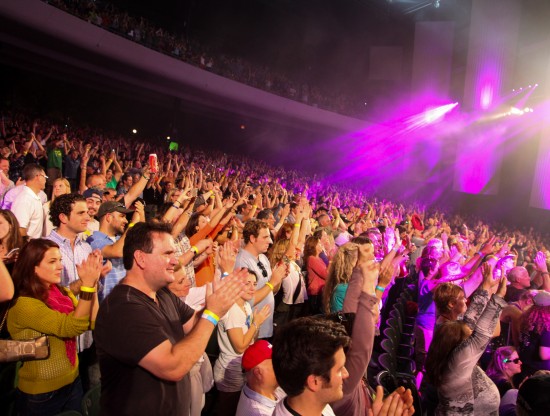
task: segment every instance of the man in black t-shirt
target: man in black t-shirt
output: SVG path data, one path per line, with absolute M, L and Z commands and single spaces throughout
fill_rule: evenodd
M 212 295 L 206 299 L 207 307 L 200 316 L 205 319 L 195 319 L 195 313 L 167 289 L 166 285 L 174 280 L 174 267 L 177 263 L 173 239 L 170 234 L 170 227 L 164 224 L 138 223 L 128 231 L 123 250 L 123 261 L 128 274 L 103 302 L 97 318 L 94 336 L 100 363 L 102 388 L 101 395 L 101 415 L 188 415 L 190 394 L 188 378 L 188 372 L 203 353 L 218 319 L 225 314 L 239 296 L 244 284 L 244 276 L 240 272 L 227 276 Z

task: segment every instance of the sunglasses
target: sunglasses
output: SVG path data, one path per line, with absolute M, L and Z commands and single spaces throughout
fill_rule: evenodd
M 520 358 L 518 357 L 519 358 L 511 359 L 503 359 L 503 363 L 505 364 L 509 362 L 514 362 L 512 363 L 518 364 L 520 362 Z
M 268 273 L 265 267 L 261 261 L 258 261 L 257 265 L 261 270 L 263 277 L 266 278 L 268 277 Z

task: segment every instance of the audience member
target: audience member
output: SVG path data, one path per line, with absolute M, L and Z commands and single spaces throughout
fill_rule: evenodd
M 76 342 L 76 336 L 91 328 L 98 310 L 96 287 L 101 268 L 101 255 L 95 253 L 77 267 L 82 285 L 80 290 L 86 289 L 77 301 L 72 292 L 61 287 L 61 274 L 62 270 L 61 253 L 57 245 L 53 241 L 36 238 L 23 247 L 13 274 L 17 297 L 8 313 L 7 326 L 13 339 L 27 339 L 48 333 L 50 354 L 47 359 L 26 362 L 19 370 L 17 407 L 20 414 L 33 415 L 55 415 L 67 410 L 80 411 L 83 391 L 79 376 Z
M 240 272 L 227 276 L 206 300 L 206 309 L 202 314 L 202 319 L 195 319 L 195 312 L 183 303 L 165 287 L 174 280 L 173 270 L 176 264 L 175 249 L 169 226 L 162 224 L 138 223 L 128 231 L 123 250 L 123 259 L 127 273 L 122 283 L 116 286 L 101 306 L 96 323 L 95 336 L 102 377 L 101 406 L 104 415 L 132 415 L 136 414 L 185 415 L 189 408 L 189 382 L 187 374 L 204 352 L 208 341 L 218 321 L 218 317 L 224 315 L 239 297 L 242 290 L 245 272 Z

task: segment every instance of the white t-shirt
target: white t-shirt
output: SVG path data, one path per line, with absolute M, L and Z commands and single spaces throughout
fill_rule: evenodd
M 244 302 L 244 311 L 235 303 L 220 320 L 217 329 L 217 337 L 220 350 L 220 353 L 214 367 L 214 378 L 218 390 L 228 392 L 233 392 L 240 391 L 244 385 L 245 379 L 241 366 L 242 354 L 237 353 L 233 348 L 229 339 L 228 330 L 235 328 L 241 328 L 244 335 L 248 330 L 252 321 L 252 309 L 248 302 Z

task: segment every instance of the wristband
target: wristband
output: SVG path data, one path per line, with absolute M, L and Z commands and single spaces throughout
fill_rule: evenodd
M 132 222 L 128 224 L 128 228 L 131 228 L 135 226 L 135 223 Z
M 375 288 L 375 290 L 382 292 L 386 291 L 385 290 L 385 287 L 382 287 L 378 285 Z
M 206 315 L 211 317 L 216 320 L 216 322 L 220 320 L 220 317 L 218 315 L 211 311 L 207 309 L 206 308 L 203 312 L 203 315 Z
M 176 209 L 179 209 L 181 207 L 176 205 L 177 204 L 172 204 L 172 207 Z
M 295 222 L 294 227 L 299 227 L 302 225 L 300 223 L 296 223 Z
M 141 176 L 148 181 L 150 180 L 150 177 L 148 177 L 144 175 Z
M 484 255 L 481 251 L 477 251 L 479 252 L 476 252 L 476 254 L 483 258 L 484 256 Z
M 197 247 L 196 246 L 192 246 L 191 249 L 191 250 L 195 252 L 195 256 L 199 254 L 199 251 Z
M 216 319 L 211 316 L 204 313 L 203 313 L 201 317 L 202 318 L 207 320 L 213 324 L 215 326 L 217 326 L 218 322 Z
M 81 292 L 79 296 L 79 299 L 82 300 L 91 301 L 94 297 L 94 293 L 90 292 Z
M 220 275 L 223 277 L 221 278 L 226 277 L 230 274 L 228 272 L 224 272 Z
M 81 286 L 80 289 L 81 292 L 95 293 L 96 292 L 96 288 L 93 287 Z
M 273 290 L 274 292 L 274 287 L 270 282 L 266 282 L 265 285 L 266 286 L 268 286 L 272 292 Z

